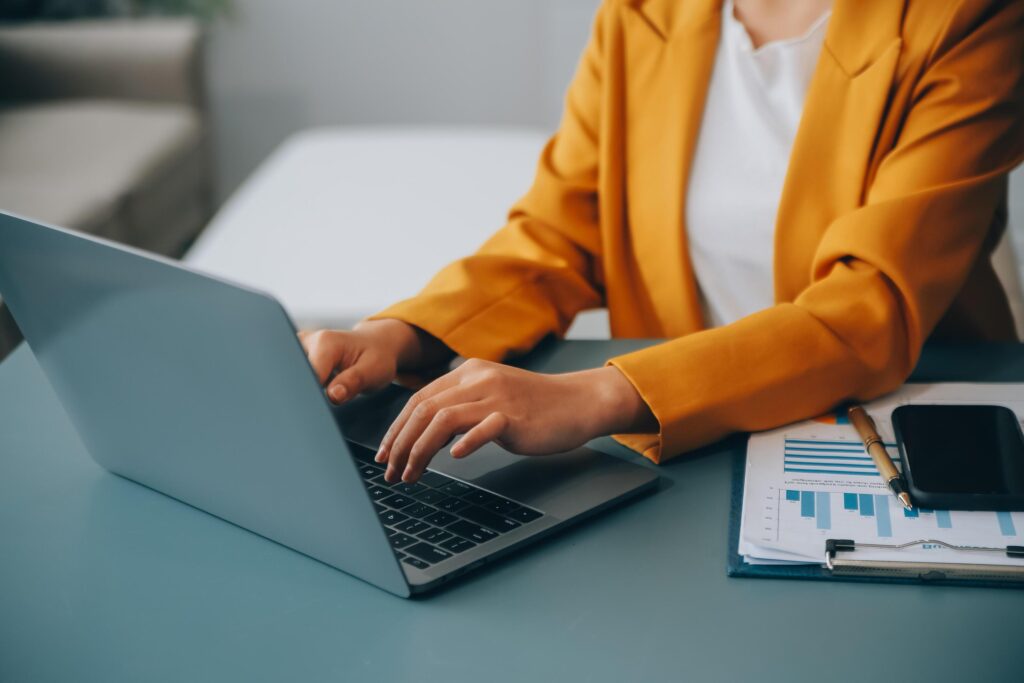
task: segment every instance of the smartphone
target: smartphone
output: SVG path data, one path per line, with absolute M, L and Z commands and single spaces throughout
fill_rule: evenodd
M 1024 433 L 1015 412 L 1003 406 L 985 405 L 905 405 L 894 410 L 892 418 L 904 476 L 914 505 L 934 509 L 995 510 L 1024 510 Z

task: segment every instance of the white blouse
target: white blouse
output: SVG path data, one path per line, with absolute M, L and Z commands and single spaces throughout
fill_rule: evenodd
M 734 16 L 732 0 L 723 3 L 722 27 L 688 186 L 685 219 L 690 253 L 701 295 L 707 325 L 722 326 L 774 304 L 773 267 L 775 218 L 791 150 L 809 84 L 822 45 L 830 11 L 826 13 L 800 38 L 768 42 L 755 50 L 745 28 Z

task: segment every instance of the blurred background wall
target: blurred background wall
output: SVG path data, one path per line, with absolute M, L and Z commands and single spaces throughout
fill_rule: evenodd
M 235 0 L 233 13 L 212 25 L 207 57 L 210 100 L 214 129 L 219 196 L 231 191 L 285 135 L 305 127 L 329 124 L 501 124 L 539 126 L 553 131 L 560 113 L 563 93 L 587 38 L 597 0 L 294 0 Z

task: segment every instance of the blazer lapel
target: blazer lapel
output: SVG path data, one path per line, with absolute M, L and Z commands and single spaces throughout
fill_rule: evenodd
M 634 302 L 639 329 L 659 328 L 661 336 L 674 337 L 698 330 L 703 326 L 701 307 L 686 243 L 683 214 L 687 180 L 704 109 L 704 103 L 717 46 L 720 27 L 721 0 L 682 2 L 675 0 L 634 1 L 635 21 L 647 26 L 626 26 L 630 37 L 627 56 L 626 138 L 625 142 L 627 214 L 635 257 L 641 267 L 636 270 L 644 283 L 634 290 L 648 292 L 656 301 Z
M 791 301 L 810 284 L 812 259 L 823 232 L 834 219 L 861 205 L 872 164 L 879 127 L 889 102 L 890 89 L 901 49 L 900 33 L 905 0 L 836 0 L 823 48 L 806 97 L 801 121 L 792 150 L 776 221 L 774 264 L 776 302 Z

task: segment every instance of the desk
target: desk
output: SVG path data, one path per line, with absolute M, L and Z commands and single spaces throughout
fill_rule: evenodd
M 659 468 L 665 482 L 660 491 L 501 562 L 428 598 L 404 601 L 250 533 L 101 470 L 87 457 L 29 351 L 23 346 L 0 366 L 0 681 L 413 681 L 652 681 L 685 680 L 874 681 L 878 680 L 993 681 L 1018 679 L 1024 663 L 1024 591 L 731 579 L 725 574 L 730 454 L 742 441 L 720 444 Z M 1024 378 L 1024 347 L 998 347 L 968 356 L 951 349 L 929 354 L 920 368 L 926 378 Z M 643 342 L 568 342 L 544 347 L 527 365 L 550 370 L 591 365 Z M 882 666 L 861 672 L 850 663 L 875 651 L 892 653 Z M 911 617 L 906 627 L 888 620 L 893 610 Z

